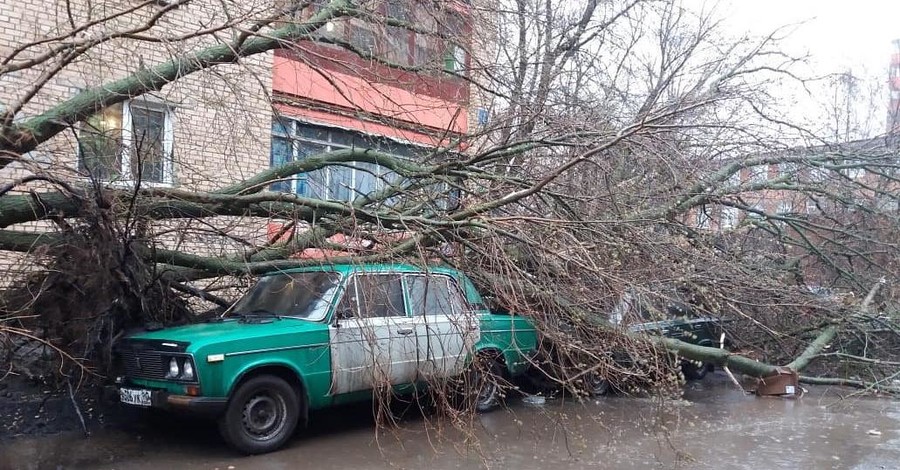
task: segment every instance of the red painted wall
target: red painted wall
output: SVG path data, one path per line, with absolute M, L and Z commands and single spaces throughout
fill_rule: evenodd
M 279 104 L 276 108 L 284 114 L 326 124 L 330 124 L 434 146 L 446 132 L 461 134 L 468 131 L 468 85 L 459 79 L 420 75 L 392 70 L 387 67 L 377 67 L 355 56 L 325 59 L 321 54 L 311 54 L 317 58 L 300 60 L 295 52 L 280 51 L 274 56 L 273 71 L 273 91 Z M 347 60 L 360 62 L 359 68 L 347 67 Z M 333 49 L 330 54 L 342 54 L 339 50 Z

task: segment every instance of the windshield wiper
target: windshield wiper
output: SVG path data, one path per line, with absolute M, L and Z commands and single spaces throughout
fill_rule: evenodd
M 275 313 L 265 309 L 255 309 L 248 312 L 235 312 L 231 314 L 239 317 L 239 321 L 244 322 L 248 322 L 259 321 L 270 318 L 273 319 L 281 319 L 281 316 Z

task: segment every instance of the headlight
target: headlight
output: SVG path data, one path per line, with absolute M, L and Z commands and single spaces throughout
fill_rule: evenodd
M 190 357 L 175 356 L 173 357 L 169 357 L 168 368 L 165 377 L 167 379 L 186 381 L 194 381 L 196 377 L 193 363 Z
M 186 358 L 184 362 L 183 370 L 180 379 L 185 380 L 194 380 L 194 373 L 193 366 L 191 360 Z
M 168 372 L 165 378 L 176 378 L 179 376 L 180 372 L 179 366 L 177 361 L 174 357 L 170 359 L 169 364 Z

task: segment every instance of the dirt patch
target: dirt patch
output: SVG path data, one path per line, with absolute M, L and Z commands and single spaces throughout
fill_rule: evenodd
M 0 441 L 18 437 L 54 434 L 73 431 L 90 433 L 109 426 L 119 426 L 134 419 L 135 410 L 129 410 L 118 404 L 112 391 L 99 387 L 82 388 L 70 396 L 68 390 L 54 390 L 42 385 L 13 377 L 0 382 L 0 416 L 4 416 L 0 423 Z

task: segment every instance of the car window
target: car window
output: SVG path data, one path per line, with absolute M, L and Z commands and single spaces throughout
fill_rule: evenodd
M 407 283 L 411 308 L 411 312 L 414 316 L 443 314 L 448 315 L 459 315 L 465 311 L 465 301 L 456 284 L 451 282 L 447 276 L 437 276 L 417 275 L 407 277 Z
M 234 305 L 229 314 L 234 315 L 244 315 L 258 313 L 268 313 L 314 320 L 319 320 L 325 316 L 333 298 L 340 279 L 340 274 L 332 272 L 305 272 L 301 273 L 288 273 L 263 276 L 252 289 Z
M 356 317 L 361 318 L 405 316 L 404 301 L 401 277 L 397 275 L 385 274 L 360 274 L 352 277 L 337 308 L 337 314 L 339 318 L 347 318 Z

